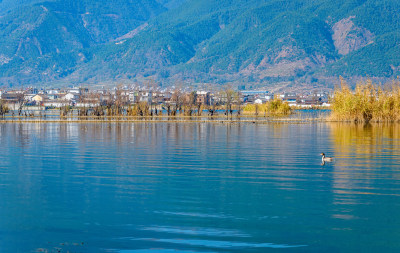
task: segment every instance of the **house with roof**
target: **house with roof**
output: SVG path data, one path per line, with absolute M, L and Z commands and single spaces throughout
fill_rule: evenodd
M 79 97 L 79 95 L 78 94 L 69 92 L 70 93 L 68 93 L 62 97 L 61 96 L 61 100 L 74 101 L 76 101 Z
M 48 98 L 44 95 L 42 94 L 38 94 L 34 96 L 33 96 L 31 100 L 32 101 L 36 103 L 37 105 L 42 104 L 45 99 L 46 99 Z
M 25 96 L 21 93 L 7 92 L 3 93 L 2 92 L 1 99 L 6 103 L 10 103 L 10 104 L 14 103 L 18 103 L 22 101 L 23 101 L 24 97 Z
M 210 92 L 204 91 L 197 91 L 196 94 L 196 103 L 199 104 L 210 105 Z

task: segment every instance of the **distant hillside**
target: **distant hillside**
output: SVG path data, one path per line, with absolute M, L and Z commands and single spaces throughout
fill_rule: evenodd
M 4 13 L 12 9 L 22 6 L 37 3 L 35 2 L 40 2 L 40 0 L 0 0 L 0 13 Z
M 178 7 L 183 4 L 186 0 L 157 0 L 157 2 L 158 2 L 164 6 L 169 9 L 173 9 Z
M 168 83 L 184 81 L 190 82 L 237 83 L 264 83 L 285 82 L 314 84 L 325 83 L 329 84 L 340 75 L 347 77 L 365 76 L 391 78 L 400 75 L 400 2 L 393 0 L 378 1 L 372 0 L 338 0 L 334 2 L 322 0 L 294 1 L 272 0 L 186 0 L 143 0 L 139 1 L 119 0 L 109 1 L 69 0 L 52 2 L 20 0 L 21 4 L 10 8 L 0 19 L 0 80 L 4 85 L 47 82 L 84 83 L 132 81 L 150 77 Z M 0 5 L 0 10 L 4 9 L 5 2 L 10 0 L 4 0 Z
M 93 1 L 89 0 L 61 0 L 57 1 L 21 1 L 20 5 L 12 7 L 4 2 L 9 9 L 5 15 L 0 18 L 0 70 L 2 83 L 27 83 L 48 82 L 64 78 L 74 72 L 79 65 L 90 60 L 91 54 L 86 50 L 101 44 L 108 43 L 138 27 L 153 17 L 167 10 L 164 6 L 154 0 L 137 0 L 133 1 L 121 0 L 110 1 L 106 0 Z

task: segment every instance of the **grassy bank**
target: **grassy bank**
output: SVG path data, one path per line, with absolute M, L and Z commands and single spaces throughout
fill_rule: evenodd
M 350 89 L 348 85 L 342 80 L 340 88 L 335 89 L 334 96 L 332 103 L 332 114 L 329 120 L 338 121 L 361 122 L 367 123 L 370 122 L 400 122 L 400 87 L 398 81 L 394 81 L 390 86 L 383 88 L 369 80 L 367 81 L 358 83 L 354 91 Z

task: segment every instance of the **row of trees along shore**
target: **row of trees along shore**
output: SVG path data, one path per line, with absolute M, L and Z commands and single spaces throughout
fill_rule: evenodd
M 196 96 L 195 92 L 184 94 L 180 92 L 174 92 L 171 99 L 172 103 L 168 103 L 161 106 L 145 102 L 141 102 L 131 105 L 127 105 L 118 99 L 108 101 L 106 105 L 89 108 L 78 108 L 78 116 L 90 116 L 94 117 L 109 116 L 111 117 L 116 116 L 147 117 L 160 116 L 186 116 L 190 117 L 197 116 L 203 116 L 204 111 L 209 116 L 219 116 L 218 112 L 227 117 L 235 115 L 239 117 L 242 116 L 283 116 L 291 114 L 292 110 L 288 104 L 279 99 L 275 99 L 264 104 L 247 104 L 243 108 L 240 97 L 240 93 L 236 92 L 231 89 L 227 89 L 221 93 L 224 98 L 224 102 L 217 102 L 213 101 L 210 106 L 196 102 Z M 66 106 L 61 109 L 61 117 L 67 116 L 70 111 Z
M 149 102 L 139 102 L 132 104 L 130 104 L 126 97 L 122 96 L 117 89 L 114 99 L 110 99 L 106 101 L 101 105 L 90 107 L 80 107 L 76 108 L 78 112 L 78 116 L 82 118 L 87 117 L 95 118 L 104 117 L 144 117 L 167 116 L 203 116 L 203 111 L 207 111 L 208 116 L 216 116 L 218 111 L 224 111 L 224 115 L 233 117 L 234 111 L 240 116 L 241 109 L 240 94 L 230 89 L 226 89 L 221 94 L 224 98 L 224 102 L 218 101 L 220 102 L 213 101 L 211 105 L 207 105 L 196 101 L 196 92 L 184 93 L 178 90 L 173 93 L 169 103 L 161 104 L 156 104 Z M 60 116 L 65 117 L 70 116 L 73 111 L 71 106 L 64 106 L 60 108 Z
M 370 80 L 359 82 L 352 91 L 342 77 L 341 79 L 340 87 L 335 88 L 334 95 L 331 105 L 332 112 L 329 120 L 334 121 L 342 121 L 368 123 L 369 122 L 400 122 L 400 84 L 399 80 L 395 80 L 391 83 L 383 86 L 381 85 L 375 84 Z
M 128 117 L 143 117 L 143 119 L 151 117 L 173 117 L 177 116 L 182 117 L 194 117 L 207 116 L 216 117 L 251 116 L 264 116 L 269 115 L 273 116 L 284 115 L 289 115 L 292 111 L 288 105 L 280 100 L 276 99 L 265 104 L 256 105 L 250 104 L 243 106 L 241 100 L 241 94 L 231 89 L 225 89 L 219 92 L 220 101 L 211 100 L 211 104 L 207 105 L 197 101 L 195 92 L 188 93 L 184 93 L 177 89 L 172 95 L 169 103 L 161 104 L 157 104 L 149 102 L 141 102 L 130 104 L 128 98 L 122 95 L 122 93 L 118 88 L 114 96 L 109 95 L 109 99 L 103 101 L 100 105 L 96 105 L 99 98 L 99 94 L 86 94 L 80 98 L 80 103 L 84 102 L 95 106 L 72 107 L 67 103 L 58 109 L 61 118 L 77 117 L 81 119 L 98 119 Z M 46 117 L 46 112 L 44 111 L 34 114 L 33 111 L 29 110 L 29 106 L 25 106 L 26 102 L 21 99 L 17 105 L 18 108 L 17 112 L 11 111 L 12 116 L 25 117 Z M 4 117 L 10 110 L 5 104 L 0 103 L 0 116 Z
M 114 99 L 111 99 L 100 105 L 92 107 L 78 107 L 74 109 L 67 105 L 59 108 L 60 116 L 62 118 L 78 116 L 83 119 L 87 118 L 100 119 L 110 117 L 134 117 L 181 116 L 194 117 L 203 115 L 205 111 L 208 116 L 260 116 L 283 116 L 290 115 L 293 111 L 288 104 L 277 98 L 270 101 L 264 104 L 248 104 L 244 106 L 241 103 L 240 94 L 230 89 L 225 89 L 222 93 L 223 101 L 218 102 L 214 101 L 209 105 L 198 103 L 194 92 L 186 94 L 176 90 L 172 95 L 171 102 L 161 106 L 150 103 L 141 102 L 130 105 L 127 102 L 117 91 Z M 370 80 L 359 82 L 353 91 L 341 77 L 340 87 L 335 88 L 334 95 L 331 101 L 331 115 L 327 120 L 331 121 L 354 122 L 360 122 L 364 123 L 373 122 L 400 122 L 400 84 L 399 80 L 395 80 L 391 83 L 383 86 L 374 83 Z M 3 117 L 11 111 L 1 100 L 0 103 L 0 117 Z M 32 113 L 22 113 L 22 103 L 18 108 L 18 116 L 24 115 L 32 116 Z M 45 116 L 45 113 L 40 113 L 40 116 Z M 75 111 L 78 115 L 73 115 Z

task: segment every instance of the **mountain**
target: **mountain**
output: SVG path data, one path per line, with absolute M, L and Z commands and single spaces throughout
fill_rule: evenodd
M 158 0 L 158 2 L 164 6 L 169 9 L 173 9 L 178 7 L 183 4 L 186 0 Z
M 88 0 L 30 1 L 25 0 L 16 6 L 12 6 L 11 2 L 2 2 L 1 8 L 7 12 L 0 19 L 0 70 L 2 83 L 26 83 L 51 82 L 57 79 L 61 79 L 75 71 L 78 65 L 90 60 L 90 55 L 85 51 L 93 47 L 110 42 L 143 24 L 148 20 L 167 10 L 164 6 L 154 0 L 115 0 L 111 1 L 105 0 L 92 1 Z
M 6 85 L 42 83 L 113 83 L 151 78 L 166 83 L 184 82 L 241 83 L 256 83 L 269 84 L 279 82 L 314 85 L 323 84 L 332 85 L 339 75 L 350 78 L 364 76 L 390 79 L 400 75 L 400 3 L 395 0 L 338 0 L 334 2 L 326 0 L 201 0 L 116 0 L 112 1 L 66 0 L 43 1 L 21 0 L 12 7 L 12 0 L 4 0 L 0 4 L 1 15 L 0 21 L 0 82 Z
M 2 14 L 7 12 L 8 11 L 19 7 L 37 3 L 38 2 L 40 2 L 40 0 L 0 0 L 0 13 Z

